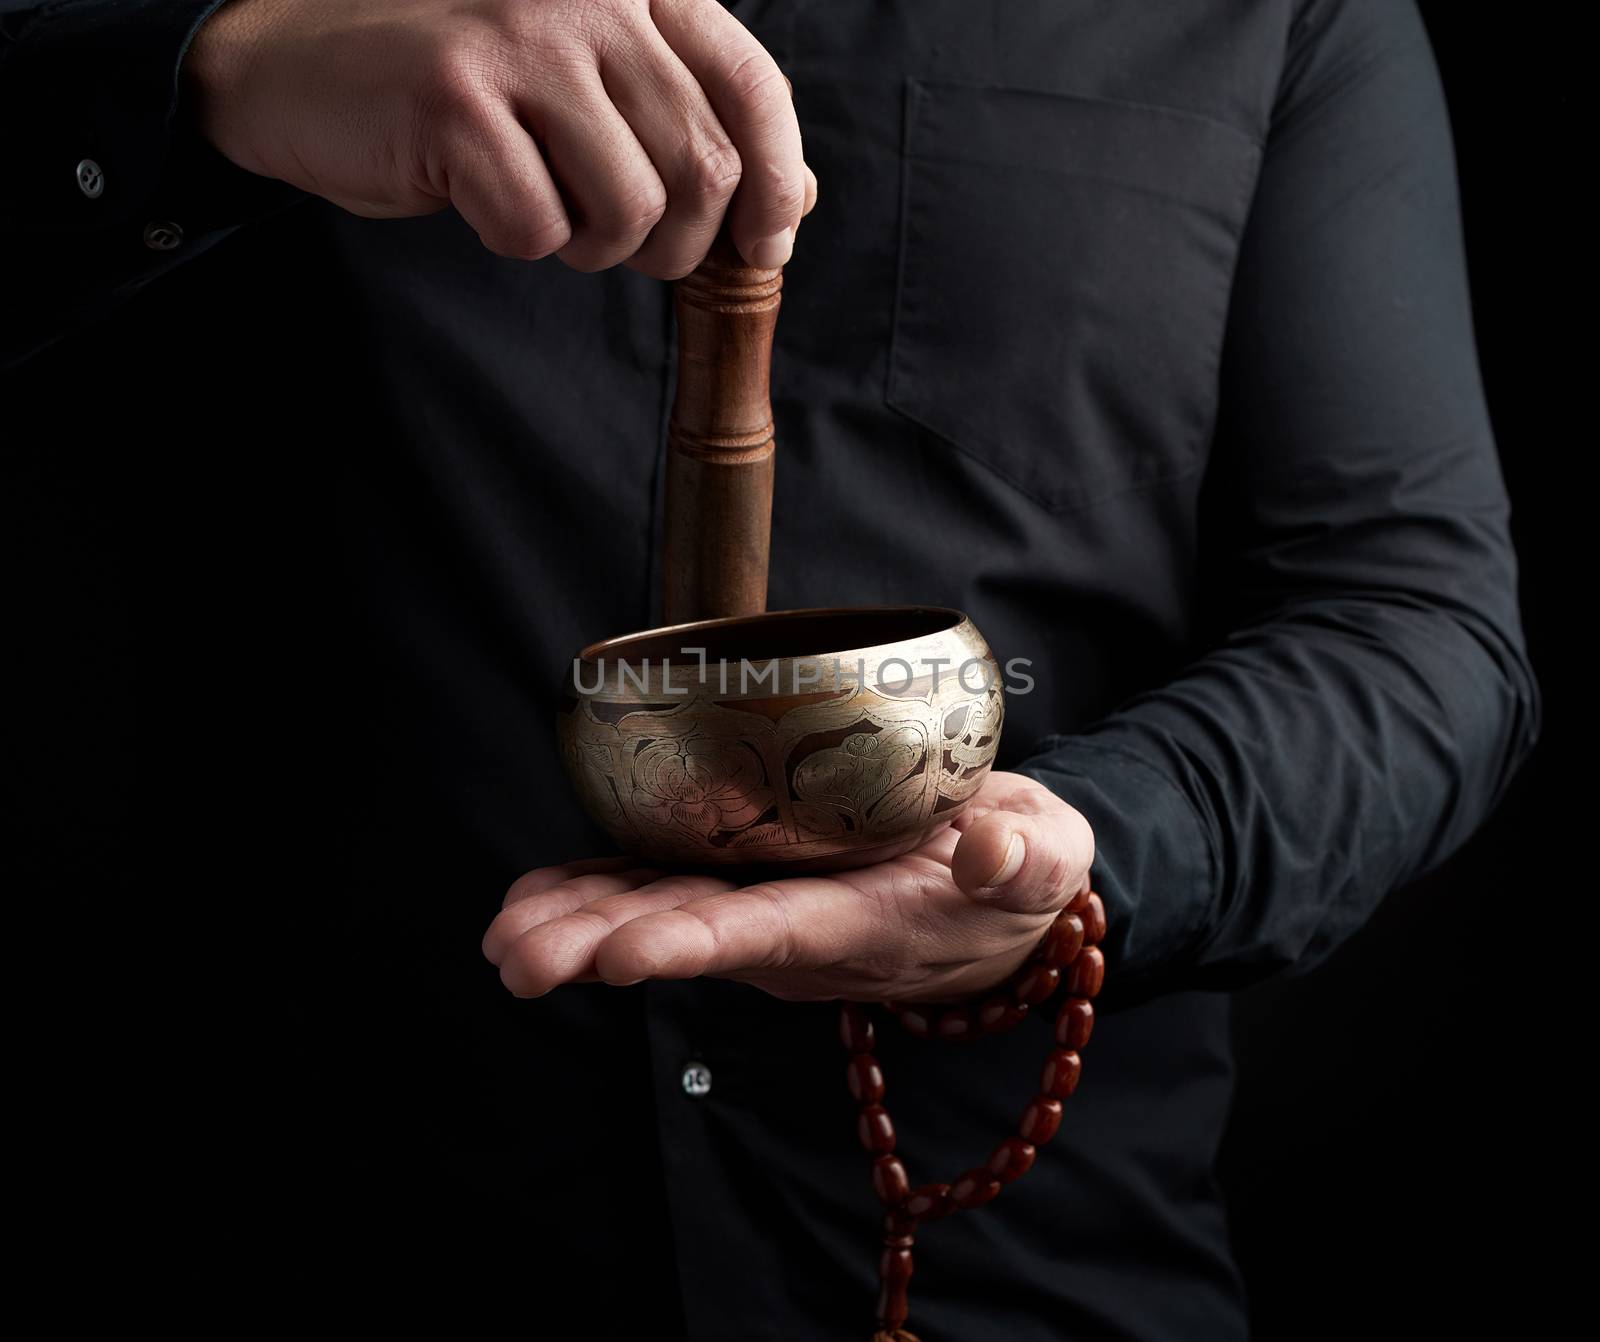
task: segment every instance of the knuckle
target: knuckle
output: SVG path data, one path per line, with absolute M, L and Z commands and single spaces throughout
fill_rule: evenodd
M 728 95 L 754 109 L 765 110 L 781 98 L 784 102 L 788 101 L 788 86 L 776 64 L 763 48 L 741 54 L 725 74 L 723 83 Z
M 495 85 L 495 63 L 493 58 L 472 42 L 458 40 L 446 43 L 433 53 L 431 63 L 418 84 L 419 119 L 426 123 L 480 125 L 488 115 Z
M 739 153 L 730 141 L 722 141 L 712 145 L 692 159 L 685 174 L 685 187 L 696 203 L 703 204 L 725 201 L 733 194 L 741 179 L 743 166 Z
M 597 53 L 602 53 L 619 41 L 624 35 L 636 30 L 644 19 L 647 7 L 642 0 L 578 0 L 568 7 L 572 33 L 588 48 Z
M 668 202 L 664 187 L 657 181 L 641 188 L 625 202 L 620 215 L 625 236 L 631 238 L 649 231 L 665 214 Z
M 757 168 L 755 178 L 760 192 L 773 210 L 786 216 L 799 214 L 804 204 L 805 189 L 802 177 L 778 161 L 768 160 Z
M 667 206 L 666 191 L 658 179 L 623 189 L 609 209 L 597 218 L 591 231 L 595 240 L 603 246 L 620 247 L 632 243 L 650 231 L 665 213 Z

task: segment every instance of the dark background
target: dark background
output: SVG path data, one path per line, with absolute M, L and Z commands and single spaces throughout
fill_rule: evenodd
M 319 602 L 318 567 L 339 526 L 317 510 L 319 463 L 275 410 L 272 385 L 250 407 L 206 401 L 209 368 L 245 354 L 157 318 L 141 348 L 117 347 L 115 324 L 85 337 L 91 366 L 118 370 L 114 383 L 85 383 L 63 356 L 6 389 L 8 411 L 60 432 L 22 433 L 0 453 L 0 532 L 11 551 L 6 627 L 30 631 L 5 649 L 14 736 L 39 733 L 23 764 L 5 770 L 7 818 L 27 831 L 9 934 L 14 957 L 40 976 L 17 1033 L 37 1076 L 13 1114 L 37 1136 L 17 1144 L 44 1185 L 34 1219 L 42 1234 L 139 1228 L 144 1208 L 171 1202 L 163 1145 L 179 1145 L 184 1164 L 243 1112 L 269 1113 L 305 1084 L 272 1036 L 296 1008 L 296 963 L 270 948 L 286 904 L 328 884 L 328 872 L 279 870 L 273 851 L 233 841 L 243 807 L 307 849 L 306 818 L 341 814 L 326 775 L 257 781 L 246 798 L 213 787 L 256 753 L 281 757 L 289 743 L 320 759 L 341 719 L 340 686 L 327 680 L 343 614 Z M 1222 1167 L 1261 1342 L 1315 1342 L 1319 1338 L 1558 1336 L 1557 1291 L 1583 1268 L 1568 1225 L 1585 1210 L 1575 1171 L 1583 1054 L 1560 1036 L 1574 1018 L 1562 991 L 1583 972 L 1591 879 L 1564 799 L 1585 780 L 1577 760 L 1586 601 L 1576 594 L 1573 557 L 1585 523 L 1574 464 L 1593 449 L 1578 403 L 1589 345 L 1575 274 L 1592 226 L 1576 200 L 1584 164 L 1575 126 L 1584 78 L 1562 66 L 1563 39 L 1529 12 L 1424 2 L 1455 122 L 1480 351 L 1516 520 L 1527 632 L 1546 701 L 1544 740 L 1497 814 L 1465 851 L 1424 881 L 1391 897 L 1371 924 L 1312 977 L 1276 980 L 1238 999 L 1241 1082 Z M 117 437 L 130 399 L 151 401 L 218 425 L 205 450 Z M 338 380 L 337 342 L 318 333 L 334 306 L 307 319 L 280 361 L 297 376 Z M 166 487 L 193 523 L 180 540 L 151 531 L 122 500 Z M 244 548 L 260 522 L 233 531 L 228 520 L 281 503 L 297 528 L 270 552 Z M 159 684 L 131 684 L 119 673 L 148 641 L 186 671 Z M 280 277 L 263 251 L 260 274 L 235 297 L 245 315 L 271 309 Z M 135 627 L 133 596 L 158 586 L 179 627 Z M 244 728 L 232 688 L 241 665 L 282 693 L 259 698 Z M 159 1024 L 131 1010 L 166 985 L 181 999 Z M 268 1043 L 242 1042 L 230 1016 L 266 1015 Z M 208 1196 L 218 1213 L 248 1195 L 232 1172 Z M 179 720 L 227 725 L 183 740 L 168 729 Z M 158 969 L 149 946 L 169 936 L 178 960 Z M 131 869 L 170 874 L 160 889 L 129 883 Z M 273 1162 L 272 1141 L 250 1146 L 252 1168 Z M 205 279 L 178 273 L 173 291 Z
M 1581 953 L 1589 882 L 1561 801 L 1577 780 L 1578 631 L 1594 603 L 1572 593 L 1579 510 L 1573 454 L 1593 439 L 1576 407 L 1580 354 L 1593 340 L 1573 338 L 1574 276 L 1583 216 L 1573 195 L 1579 79 L 1567 77 L 1553 30 L 1493 6 L 1422 3 L 1444 81 L 1455 131 L 1480 356 L 1514 514 L 1526 631 L 1546 704 L 1542 743 L 1496 814 L 1467 848 L 1423 881 L 1389 898 L 1373 922 L 1312 976 L 1275 980 L 1237 999 L 1241 1080 L 1223 1161 L 1236 1241 L 1262 1342 L 1327 1338 L 1557 1336 L 1571 1324 L 1540 1323 L 1578 1254 L 1564 1245 L 1554 1210 L 1581 1198 L 1573 1162 L 1573 1054 L 1555 1043 L 1570 1015 L 1555 999 Z

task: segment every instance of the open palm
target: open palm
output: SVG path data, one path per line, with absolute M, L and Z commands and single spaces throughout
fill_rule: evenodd
M 590 859 L 531 871 L 512 885 L 484 940 L 484 951 L 514 995 L 534 998 L 568 982 L 600 980 L 614 985 L 706 975 L 746 981 L 784 999 L 939 1000 L 979 993 L 1006 978 L 1025 960 L 1060 909 L 1086 886 L 1094 849 L 1091 828 L 1083 816 L 1033 779 L 994 771 L 959 820 L 918 849 L 876 865 L 843 872 L 762 880 L 744 887 L 720 875 L 663 872 L 623 858 Z

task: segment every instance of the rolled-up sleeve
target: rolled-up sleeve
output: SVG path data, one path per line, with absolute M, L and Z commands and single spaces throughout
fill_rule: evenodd
M 1233 289 L 1213 454 L 1202 496 L 1200 589 L 1212 635 L 1210 650 L 1171 683 L 1135 699 L 1080 734 L 1047 739 L 1022 767 L 1085 812 L 1097 832 L 1096 880 L 1109 905 L 1112 980 L 1124 990 L 1240 986 L 1286 966 L 1312 966 L 1360 926 L 1386 894 L 1455 852 L 1493 808 L 1539 735 L 1540 699 L 1521 633 L 1509 511 L 1476 358 L 1449 123 L 1429 44 L 1414 7 L 1392 0 L 1313 0 L 1298 14 Z
M 0 235 L 10 259 L 7 302 L 0 326 L 0 361 L 11 362 L 54 339 L 207 247 L 241 224 L 299 200 L 300 192 L 236 168 L 208 145 L 183 115 L 180 71 L 194 32 L 224 0 L 66 0 L 21 4 L 0 0 L 0 122 L 6 129 L 4 186 L 0 190 Z

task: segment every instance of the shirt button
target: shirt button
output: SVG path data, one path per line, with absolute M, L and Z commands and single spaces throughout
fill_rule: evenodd
M 687 1095 L 694 1098 L 700 1098 L 709 1093 L 712 1083 L 712 1075 L 708 1067 L 701 1063 L 696 1062 L 685 1065 L 681 1075 L 682 1088 Z
M 102 195 L 104 186 L 104 176 L 100 165 L 94 160 L 86 158 L 77 163 L 76 178 L 79 188 L 83 195 L 91 199 L 97 199 Z
M 143 234 L 144 244 L 152 250 L 169 251 L 178 247 L 183 239 L 182 229 L 178 224 L 167 222 L 148 223 Z

